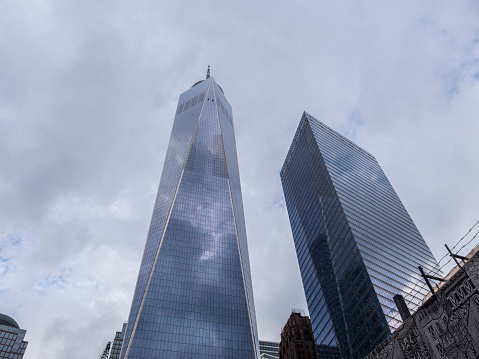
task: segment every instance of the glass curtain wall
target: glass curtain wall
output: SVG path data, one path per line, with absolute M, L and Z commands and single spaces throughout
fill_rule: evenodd
M 133 300 L 121 356 L 126 359 L 147 358 L 183 359 L 188 358 L 257 358 L 259 354 L 253 297 L 239 175 L 231 107 L 214 79 L 210 77 L 196 84 L 180 97 L 169 145 Z
M 314 334 L 320 358 L 363 358 L 401 324 L 399 314 L 393 300 L 394 294 L 403 294 L 411 311 L 416 308 L 427 293 L 426 289 L 419 290 L 424 284 L 418 272 L 419 264 L 431 272 L 437 270 L 437 263 L 430 250 L 374 157 L 358 146 L 310 115 L 304 113 L 281 172 L 281 178 Z

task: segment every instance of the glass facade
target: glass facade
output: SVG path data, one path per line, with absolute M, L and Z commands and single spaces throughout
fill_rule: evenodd
M 116 332 L 115 336 L 111 349 L 109 357 L 109 359 L 119 359 L 121 351 L 123 341 L 126 329 L 127 323 L 124 323 L 121 332 Z
M 237 156 L 231 107 L 217 83 L 210 77 L 199 82 L 180 96 L 167 153 L 133 299 L 121 355 L 124 359 L 149 358 L 257 358 L 259 353 L 253 295 Z
M 26 334 L 26 330 L 21 329 L 14 319 L 4 314 L 0 314 L 0 358 L 18 359 L 22 359 L 25 353 L 28 343 L 24 339 Z
M 277 342 L 263 341 L 259 340 L 260 355 L 260 359 L 279 359 L 279 343 Z
M 284 192 L 298 259 L 318 352 L 320 358 L 363 358 L 401 324 L 393 298 L 394 294 L 402 294 L 411 310 L 415 310 L 427 293 L 418 271 L 419 265 L 432 272 L 438 270 L 437 263 L 430 250 L 374 157 L 364 150 L 308 114 L 304 113 L 280 175 Z

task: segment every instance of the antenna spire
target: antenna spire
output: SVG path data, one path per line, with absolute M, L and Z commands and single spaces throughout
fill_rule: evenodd
M 210 76 L 210 65 L 208 65 L 207 74 L 206 73 L 206 78 L 207 80 Z

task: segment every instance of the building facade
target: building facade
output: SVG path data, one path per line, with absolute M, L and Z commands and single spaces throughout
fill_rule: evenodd
M 405 320 L 403 325 L 398 329 L 370 354 L 365 359 L 440 359 L 447 358 L 474 359 L 479 358 L 479 247 L 477 247 L 467 256 L 469 260 L 452 270 L 447 277 L 447 281 L 440 285 L 434 295 L 429 294 L 424 302 L 412 316 Z
M 124 323 L 121 331 L 116 332 L 115 336 L 111 349 L 109 357 L 109 359 L 119 359 L 120 357 L 122 345 L 126 329 L 127 323 Z
M 28 342 L 24 341 L 26 330 L 20 328 L 16 321 L 12 318 L 4 314 L 0 314 L 0 359 L 6 358 L 13 359 L 19 359 L 23 358 Z
M 410 309 L 417 308 L 426 293 L 418 269 L 420 265 L 430 272 L 437 270 L 437 263 L 430 250 L 374 157 L 358 146 L 310 115 L 304 113 L 280 174 L 314 334 L 320 358 L 363 358 L 401 324 L 393 298 L 394 294 L 403 294 Z
M 232 114 L 232 110 L 220 86 L 208 74 L 206 80 L 197 82 L 191 89 L 181 94 L 178 105 L 145 247 L 129 317 L 121 355 L 121 359 L 151 358 L 180 359 L 195 358 L 259 358 L 259 351 L 250 268 Z
M 263 341 L 259 341 L 260 354 L 260 358 L 263 359 L 279 359 L 279 343 L 277 342 Z
M 281 333 L 281 341 L 279 347 L 279 359 L 317 359 L 317 350 L 311 324 L 309 317 L 305 316 L 298 312 L 292 312 L 288 320 Z

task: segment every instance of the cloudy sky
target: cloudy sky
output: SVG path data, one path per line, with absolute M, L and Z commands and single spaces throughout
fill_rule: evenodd
M 279 176 L 279 172 L 303 111 L 307 111 L 375 155 L 437 258 L 444 256 L 444 243 L 455 244 L 479 218 L 479 144 L 479 2 L 472 0 L 428 0 L 411 2 L 370 0 L 356 1 L 177 1 L 0 0 L 0 312 L 12 315 L 27 332 L 28 347 L 25 358 L 96 358 L 127 318 L 179 94 L 204 77 L 208 63 L 233 108 L 260 339 L 277 340 L 291 309 L 306 307 Z

